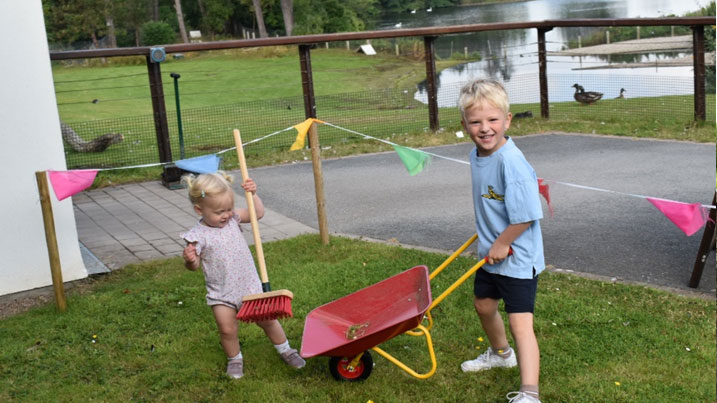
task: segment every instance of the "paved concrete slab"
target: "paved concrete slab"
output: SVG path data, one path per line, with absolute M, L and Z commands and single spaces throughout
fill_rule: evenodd
M 73 197 L 76 222 L 84 261 L 90 275 L 118 269 L 127 264 L 182 255 L 184 244 L 178 234 L 194 225 L 198 218 L 187 198 L 185 189 L 169 190 L 158 181 L 135 184 L 131 184 L 83 192 Z M 263 242 L 288 238 L 305 233 L 314 233 L 316 230 L 270 209 L 266 208 L 265 215 L 258 223 Z M 254 243 L 250 224 L 242 225 L 246 239 L 249 244 Z M 245 203 L 242 192 L 237 192 L 237 207 L 244 207 Z

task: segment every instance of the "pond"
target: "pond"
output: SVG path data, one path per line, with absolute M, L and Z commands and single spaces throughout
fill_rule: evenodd
M 377 23 L 379 29 L 409 28 L 499 22 L 518 22 L 554 19 L 659 17 L 670 15 L 680 16 L 701 8 L 700 2 L 695 0 L 534 0 L 531 1 L 426 9 L 386 15 Z M 511 96 L 511 103 L 539 103 L 537 39 L 537 29 L 527 29 L 442 36 L 435 41 L 437 57 L 446 58 L 455 53 L 481 54 L 481 60 L 464 63 L 441 71 L 438 75 L 438 102 L 441 107 L 455 106 L 457 91 L 461 84 L 473 78 L 492 77 L 503 80 Z M 693 94 L 692 66 L 627 68 L 617 69 L 599 67 L 623 61 L 645 62 L 689 56 L 691 52 L 660 52 L 613 56 L 549 56 L 547 69 L 550 102 L 571 101 L 574 90 L 572 84 L 579 83 L 588 90 L 603 92 L 606 98 L 615 98 L 623 87 L 628 97 L 648 97 L 664 95 Z M 556 28 L 546 33 L 547 52 L 566 50 L 569 41 L 577 41 L 578 37 L 585 38 L 594 32 L 595 28 L 582 27 L 578 28 Z M 427 102 L 425 83 L 420 83 L 415 97 L 418 101 Z M 658 77 L 660 86 L 655 84 Z

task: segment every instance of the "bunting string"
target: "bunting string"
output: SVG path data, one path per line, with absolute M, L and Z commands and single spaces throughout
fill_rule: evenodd
M 48 171 L 52 185 L 59 200 L 62 200 L 85 189 L 91 185 L 97 172 L 158 166 L 174 163 L 179 167 L 191 172 L 204 173 L 217 171 L 219 164 L 219 155 L 237 149 L 235 146 L 215 153 L 174 162 L 154 163 L 121 167 L 62 171 Z M 716 209 L 713 205 L 694 203 L 690 204 L 677 201 L 577 184 L 549 179 L 539 178 L 539 192 L 545 197 L 552 216 L 553 211 L 550 199 L 548 184 L 556 184 L 586 190 L 596 191 L 648 200 L 688 235 L 692 235 L 709 219 L 706 213 L 707 209 Z M 359 136 L 363 139 L 368 139 L 391 145 L 404 164 L 410 175 L 415 175 L 423 171 L 433 157 L 469 166 L 471 162 L 400 145 L 393 142 L 313 118 L 309 118 L 300 123 L 249 141 L 242 145 L 246 146 L 257 143 L 279 134 L 294 129 L 299 133 L 289 150 L 298 150 L 304 148 L 305 140 L 309 128 L 315 123 L 329 126 Z
M 547 182 L 582 189 L 604 192 L 645 199 L 649 198 L 671 202 L 672 200 L 659 198 L 631 193 L 627 193 L 611 190 L 576 184 L 543 178 Z M 354 134 L 361 136 L 365 139 L 372 139 L 395 147 L 400 145 L 387 140 L 378 138 L 336 125 L 324 121 L 325 125 Z M 426 151 L 404 146 L 399 146 L 430 155 L 434 157 L 466 165 L 470 165 L 469 161 L 462 160 L 444 156 Z M 702 204 L 701 207 L 711 209 L 715 209 L 716 207 L 712 205 Z

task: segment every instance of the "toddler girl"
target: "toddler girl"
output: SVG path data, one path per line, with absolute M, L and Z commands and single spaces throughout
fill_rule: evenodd
M 199 222 L 192 228 L 180 235 L 188 243 L 183 252 L 186 269 L 195 270 L 202 266 L 205 278 L 207 293 L 206 298 L 207 304 L 211 306 L 220 335 L 221 344 L 228 359 L 226 374 L 235 379 L 243 377 L 243 359 L 237 336 L 238 324 L 236 317 L 244 295 L 261 293 L 262 289 L 252 256 L 243 235 L 239 223 L 251 221 L 248 209 L 234 209 L 234 193 L 231 187 L 232 176 L 220 171 L 212 174 L 186 175 L 182 178 L 182 183 L 187 187 L 190 200 L 200 218 Z M 257 323 L 264 331 L 285 363 L 294 368 L 301 368 L 306 364 L 296 350 L 291 348 L 281 326 L 276 319 Z M 264 213 L 264 206 L 256 191 L 256 185 L 252 179 L 248 178 L 241 186 L 246 191 L 251 192 L 258 220 Z

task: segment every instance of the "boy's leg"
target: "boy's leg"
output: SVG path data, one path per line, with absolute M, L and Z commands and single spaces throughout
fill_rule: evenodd
M 510 349 L 506 336 L 505 327 L 501 316 L 498 310 L 498 300 L 490 298 L 474 298 L 474 305 L 481 321 L 484 330 L 492 347 L 473 360 L 466 361 L 461 364 L 461 368 L 463 372 L 472 372 L 485 370 L 497 367 L 514 367 L 517 363 L 514 352 Z
M 512 313 L 508 314 L 509 322 L 512 334 L 515 341 L 518 354 L 517 356 L 520 370 L 521 382 L 521 386 L 534 386 L 537 388 L 539 380 L 539 366 L 540 358 L 539 349 L 533 326 L 533 314 L 528 312 L 526 313 Z
M 212 309 L 220 336 L 220 342 L 225 353 L 229 358 L 234 357 L 239 354 L 240 348 L 237 336 L 238 326 L 236 318 L 237 311 L 234 309 L 225 305 L 213 305 Z
M 505 328 L 503 320 L 498 310 L 498 300 L 490 298 L 482 298 L 474 297 L 474 305 L 481 322 L 482 326 L 485 331 L 489 341 L 494 350 L 507 349 L 509 345 L 507 340 Z

